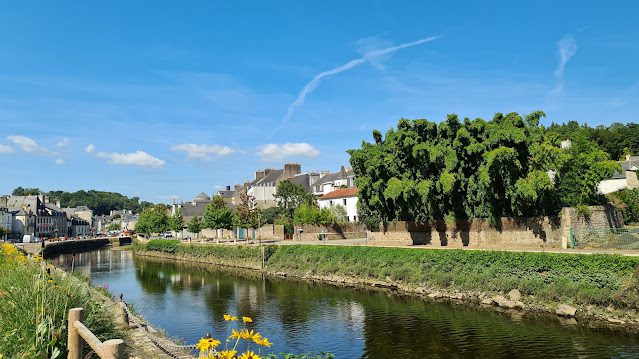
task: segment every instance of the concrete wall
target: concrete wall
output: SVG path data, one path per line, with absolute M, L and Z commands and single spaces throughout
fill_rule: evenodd
M 621 179 L 611 179 L 602 181 L 597 185 L 597 189 L 599 193 L 606 194 L 612 193 L 626 188 L 628 187 L 627 178 L 623 178 Z

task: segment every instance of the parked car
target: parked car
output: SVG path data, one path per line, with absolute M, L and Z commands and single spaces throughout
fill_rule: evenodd
M 164 232 L 166 233 L 160 233 L 159 236 L 161 238 L 172 238 L 173 236 L 173 234 L 169 232 Z

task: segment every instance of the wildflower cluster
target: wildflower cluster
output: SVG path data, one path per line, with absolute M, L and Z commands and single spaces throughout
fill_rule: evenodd
M 219 340 L 212 338 L 208 335 L 204 338 L 200 339 L 196 347 L 200 352 L 200 358 L 213 359 L 261 359 L 261 353 L 262 347 L 270 348 L 272 344 L 268 339 L 254 330 L 247 327 L 247 325 L 253 323 L 252 317 L 241 317 L 242 328 L 231 328 L 229 324 L 230 333 L 228 336 L 224 350 L 218 350 L 218 346 L 222 343 Z M 239 322 L 239 317 L 225 313 L 224 320 L 230 324 L 234 322 Z M 238 355 L 238 345 L 243 342 L 247 349 L 242 353 Z M 257 345 L 257 354 L 251 348 L 252 345 Z
M 8 263 L 17 263 L 22 264 L 26 262 L 26 258 L 24 254 L 20 252 L 12 245 L 8 243 L 2 243 L 0 246 L 0 261 L 4 261 Z

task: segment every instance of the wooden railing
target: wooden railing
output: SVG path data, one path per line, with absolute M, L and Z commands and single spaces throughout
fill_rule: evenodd
M 102 342 L 82 323 L 84 312 L 82 308 L 74 308 L 69 310 L 68 323 L 68 359 L 82 359 L 82 352 L 83 342 L 86 342 L 101 359 L 124 359 L 124 342 L 120 339 L 113 339 Z

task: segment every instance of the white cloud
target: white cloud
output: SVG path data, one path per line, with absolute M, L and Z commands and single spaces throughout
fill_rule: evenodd
M 564 84 L 563 75 L 567 64 L 572 57 L 576 54 L 577 50 L 577 46 L 575 38 L 569 34 L 563 37 L 557 44 L 558 48 L 559 62 L 558 66 L 554 73 L 556 80 L 556 84 L 551 93 L 559 93 L 563 91 Z
M 14 151 L 16 150 L 12 147 L 7 145 L 0 144 L 0 154 L 8 154 L 16 152 Z
M 235 150 L 229 147 L 225 146 L 215 145 L 193 144 L 177 144 L 179 145 L 174 145 L 169 148 L 173 151 L 178 151 L 185 152 L 189 158 L 194 159 L 210 159 L 210 155 L 215 155 L 221 157 L 229 155 L 235 152 Z
M 64 147 L 70 144 L 71 143 L 69 139 L 65 137 L 66 138 L 64 138 L 56 144 L 56 147 Z
M 162 167 L 165 163 L 165 161 L 155 157 L 145 152 L 141 151 L 137 151 L 132 153 L 112 153 L 98 152 L 96 157 L 107 159 L 109 163 L 114 164 L 128 165 L 132 165 L 151 168 L 158 168 Z
M 352 60 L 342 65 L 320 73 L 307 83 L 297 97 L 289 106 L 286 114 L 282 119 L 280 126 L 286 123 L 293 115 L 296 109 L 300 107 L 304 104 L 306 96 L 318 87 L 323 78 L 341 73 L 356 67 L 367 62 L 373 63 L 373 65 L 379 67 L 379 62 L 376 62 L 379 58 L 405 48 L 411 47 L 436 40 L 438 37 L 427 37 L 412 42 L 370 51 L 363 54 L 362 57 Z
M 85 151 L 87 153 L 91 153 L 95 150 L 95 146 L 92 144 L 90 144 L 86 146 Z
M 62 159 L 56 159 L 55 163 L 58 165 L 64 165 L 65 163 L 66 162 Z
M 320 151 L 313 146 L 307 143 L 287 143 L 283 144 L 266 144 L 256 153 L 265 160 L 280 160 L 287 157 L 315 157 L 319 155 Z
M 22 151 L 32 153 L 48 154 L 49 150 L 37 144 L 37 142 L 29 137 L 17 135 L 7 136 L 8 140 L 19 146 Z

